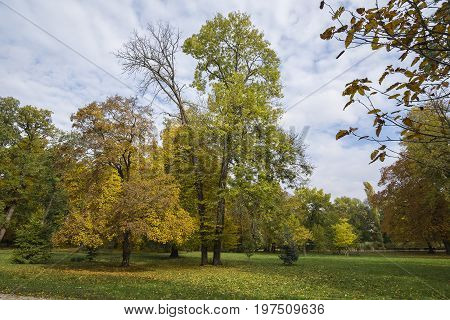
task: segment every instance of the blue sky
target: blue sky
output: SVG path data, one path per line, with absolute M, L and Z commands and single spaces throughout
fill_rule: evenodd
M 0 0 L 0 92 L 0 96 L 12 96 L 20 100 L 22 104 L 29 104 L 53 110 L 55 124 L 62 129 L 70 128 L 70 114 L 80 107 L 94 100 L 101 100 L 112 94 L 136 95 L 136 81 L 123 75 L 117 60 L 112 53 L 119 49 L 134 29 L 142 33 L 147 23 L 165 21 L 180 29 L 184 38 L 199 30 L 200 26 L 219 12 L 225 14 L 231 11 L 240 11 L 250 14 L 253 22 L 264 34 L 278 54 L 282 62 L 281 69 L 284 92 L 283 105 L 288 108 L 300 100 L 305 99 L 286 113 L 282 121 L 284 127 L 300 131 L 306 126 L 311 127 L 306 139 L 308 156 L 315 168 L 310 185 L 324 189 L 335 197 L 345 195 L 364 199 L 362 181 L 369 181 L 374 185 L 378 182 L 380 163 L 369 165 L 369 155 L 374 146 L 349 138 L 336 141 L 335 134 L 339 128 L 358 127 L 362 131 L 370 129 L 371 121 L 362 108 L 355 106 L 342 111 L 346 100 L 341 94 L 345 84 L 357 77 L 367 77 L 377 79 L 391 58 L 379 51 L 345 73 L 313 95 L 308 95 L 331 79 L 370 54 L 369 48 L 360 48 L 346 52 L 339 60 L 334 59 L 342 49 L 342 44 L 335 41 L 323 41 L 318 36 L 330 23 L 330 15 L 324 10 L 319 10 L 319 1 L 147 1 L 76 1 L 64 0 L 23 1 Z M 195 65 L 193 60 L 180 54 L 177 65 L 181 82 L 190 83 Z M 79 52 L 100 67 L 94 66 L 45 33 L 6 7 L 1 2 L 5 3 L 66 44 Z M 160 123 L 163 115 L 157 113 L 159 109 L 174 110 L 174 106 L 159 104 L 155 109 Z M 360 7 L 364 1 L 346 1 L 349 6 Z M 334 0 L 336 7 L 341 3 Z

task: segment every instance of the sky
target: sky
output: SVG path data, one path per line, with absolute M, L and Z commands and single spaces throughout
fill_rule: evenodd
M 61 129 L 70 129 L 70 115 L 91 101 L 101 101 L 114 94 L 129 96 L 138 95 L 136 80 L 123 74 L 119 63 L 114 54 L 130 36 L 134 29 L 143 34 L 148 23 L 169 22 L 181 31 L 183 39 L 197 32 L 205 21 L 211 19 L 218 13 L 227 14 L 232 11 L 241 11 L 249 14 L 253 23 L 265 36 L 281 59 L 281 72 L 284 96 L 282 103 L 284 108 L 289 109 L 283 116 L 282 124 L 286 129 L 301 132 L 305 126 L 309 128 L 306 140 L 308 159 L 315 168 L 310 180 L 310 186 L 324 189 L 334 197 L 347 196 L 365 199 L 362 182 L 368 181 L 375 185 L 379 179 L 381 167 L 389 164 L 392 160 L 388 159 L 383 163 L 370 164 L 370 152 L 377 146 L 348 137 L 335 141 L 336 131 L 350 126 L 359 128 L 360 133 L 371 131 L 371 119 L 362 108 L 356 105 L 342 111 L 347 99 L 341 95 L 346 83 L 356 78 L 378 79 L 384 68 L 396 56 L 378 52 L 372 54 L 371 48 L 363 47 L 348 51 L 338 60 L 334 59 L 342 50 L 342 42 L 321 40 L 319 34 L 332 25 L 329 13 L 325 10 L 319 10 L 319 1 L 304 0 L 250 1 L 161 1 L 154 0 L 92 1 L 49 0 L 35 1 L 22 1 L 0 0 L 0 97 L 12 96 L 20 100 L 22 105 L 32 105 L 53 111 L 53 122 Z M 190 85 L 196 62 L 181 53 L 177 58 L 179 81 Z M 155 113 L 160 124 L 164 116 L 159 110 L 175 110 L 174 106 L 156 100 Z M 345 1 L 345 6 L 360 7 L 364 1 Z M 340 6 L 340 1 L 329 1 L 335 6 Z

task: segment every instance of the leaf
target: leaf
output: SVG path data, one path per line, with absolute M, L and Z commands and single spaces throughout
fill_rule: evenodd
M 371 110 L 367 113 L 370 114 L 375 114 L 381 111 L 380 109 L 374 109 L 372 110 Z
M 336 135 L 336 140 L 338 140 L 347 135 L 349 135 L 349 131 L 347 130 L 340 130 Z
M 385 78 L 389 73 L 388 71 L 387 71 L 383 73 L 379 80 L 379 81 L 380 86 Z
M 379 152 L 379 150 L 374 150 L 371 154 L 370 156 L 371 160 L 374 160 L 377 155 Z
M 335 31 L 335 33 L 340 33 L 345 31 L 346 29 L 347 31 L 348 25 L 343 25 L 345 26 L 342 26 Z
M 389 99 L 395 99 L 401 95 L 399 94 L 396 94 L 389 96 L 388 100 Z
M 352 99 L 351 100 L 347 102 L 343 109 L 344 110 L 351 104 L 355 101 Z
M 354 33 L 350 31 L 350 33 L 349 31 L 345 40 L 345 47 L 348 48 L 348 47 L 351 43 L 353 39 L 354 35 Z
M 325 1 L 321 1 L 320 4 L 320 9 L 323 9 L 324 7 Z
M 399 60 L 400 58 L 400 61 L 402 61 L 407 57 L 408 53 L 408 51 L 406 51 L 400 56 Z
M 379 37 L 377 36 L 375 36 L 372 40 L 371 44 L 372 50 L 376 50 L 380 48 L 382 46 L 380 45 L 379 44 Z
M 320 38 L 324 40 L 328 40 L 332 38 L 335 28 L 334 26 L 327 28 L 321 35 L 320 33 Z
M 344 7 L 341 6 L 341 7 L 337 9 L 334 15 L 332 16 L 332 20 L 335 20 L 339 18 L 344 11 Z
M 365 12 L 365 8 L 358 8 L 357 7 L 356 12 L 361 15 Z
M 420 59 L 420 57 L 418 56 L 414 58 L 411 64 L 411 66 L 414 66 Z
M 379 124 L 376 129 L 376 135 L 378 138 L 380 134 L 382 129 L 382 125 L 380 124 Z
M 410 118 L 406 117 L 401 121 L 406 125 L 406 126 L 411 127 L 413 126 L 413 122 Z
M 395 83 L 389 87 L 387 88 L 385 92 L 388 92 L 397 87 L 397 86 L 401 83 L 397 82 Z

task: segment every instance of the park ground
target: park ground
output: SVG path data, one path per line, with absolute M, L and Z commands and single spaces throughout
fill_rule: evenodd
M 294 266 L 284 266 L 276 254 L 256 254 L 249 259 L 245 254 L 233 253 L 223 253 L 224 265 L 219 267 L 207 266 L 199 267 L 199 252 L 182 253 L 180 259 L 169 259 L 167 254 L 143 252 L 132 254 L 132 266 L 125 268 L 119 267 L 121 257 L 118 251 L 102 251 L 93 262 L 83 260 L 84 254 L 68 250 L 54 252 L 51 263 L 43 265 L 18 265 L 11 262 L 12 250 L 0 250 L 0 294 L 7 296 L 29 296 L 39 298 L 70 299 L 447 299 L 450 295 L 450 260 L 447 256 L 439 255 L 386 254 L 382 256 L 378 253 L 355 256 L 323 255 L 312 255 L 302 256 Z

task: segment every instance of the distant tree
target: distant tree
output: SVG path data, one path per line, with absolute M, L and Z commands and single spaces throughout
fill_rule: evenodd
M 357 235 L 355 234 L 351 225 L 346 218 L 341 218 L 337 224 L 333 225 L 334 233 L 334 243 L 336 247 L 339 251 L 342 250 L 346 250 L 346 253 L 348 253 L 348 249 L 354 244 L 357 239 Z
M 344 218 L 348 219 L 348 221 L 354 228 L 358 236 L 359 241 L 363 242 L 367 242 L 378 241 L 377 236 L 378 231 L 376 222 L 374 216 L 369 207 L 365 203 L 360 200 L 355 198 L 344 197 L 340 197 L 335 199 L 333 205 L 333 209 L 340 218 Z
M 372 185 L 368 182 L 364 182 L 363 185 L 364 185 L 364 189 L 374 222 L 375 222 L 375 230 L 377 235 L 377 239 L 381 245 L 382 249 L 385 249 L 384 242 L 384 237 L 382 232 L 380 212 L 376 200 L 376 193 Z
M 449 2 L 444 0 L 417 0 L 411 1 L 392 0 L 382 3 L 377 1 L 366 8 L 362 7 L 355 10 L 348 10 L 344 7 L 334 8 L 321 0 L 320 8 L 328 7 L 335 24 L 324 31 L 320 36 L 324 40 L 336 39 L 343 42 L 346 49 L 368 45 L 372 50 L 385 49 L 397 58 L 397 64 L 387 66 L 378 81 L 378 85 L 373 84 L 371 80 L 366 78 L 353 80 L 347 84 L 343 94 L 349 98 L 345 108 L 354 103 L 360 103 L 374 118 L 374 134 L 357 133 L 357 128 L 342 129 L 337 133 L 336 140 L 350 134 L 365 140 L 379 142 L 380 147 L 371 154 L 372 161 L 384 161 L 388 151 L 391 155 L 396 152 L 388 147 L 385 142 L 398 141 L 409 141 L 418 137 L 426 138 L 430 142 L 442 142 L 449 143 L 450 137 L 448 115 L 449 98 L 450 44 Z M 435 110 L 438 116 L 433 130 L 426 129 L 421 119 L 409 117 L 409 111 L 416 106 L 423 110 Z M 390 130 L 388 135 L 382 136 L 381 132 L 384 127 L 395 127 L 400 135 Z M 435 104 L 436 100 L 444 103 Z M 344 51 L 337 56 L 343 55 Z

